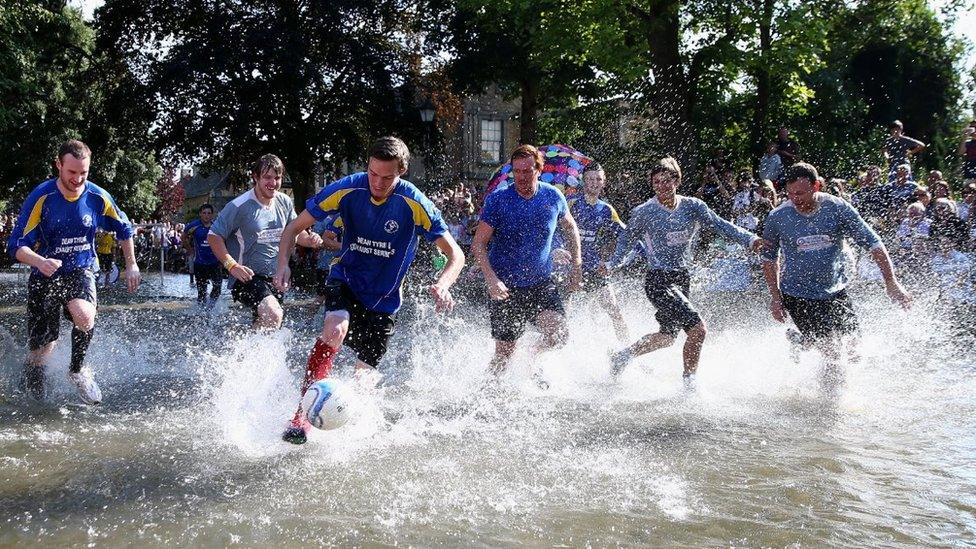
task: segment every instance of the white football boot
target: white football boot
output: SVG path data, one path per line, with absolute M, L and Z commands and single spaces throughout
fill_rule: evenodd
M 69 378 L 76 388 L 80 397 L 85 404 L 92 405 L 96 405 L 100 403 L 102 399 L 102 393 L 97 383 L 95 381 L 91 369 L 87 367 L 83 367 L 81 371 L 76 373 L 69 373 Z

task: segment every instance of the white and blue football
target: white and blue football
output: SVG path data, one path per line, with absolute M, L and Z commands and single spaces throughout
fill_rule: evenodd
M 332 430 L 341 427 L 348 422 L 350 415 L 349 402 L 350 404 L 349 392 L 340 381 L 332 379 L 323 379 L 312 384 L 305 393 L 302 400 L 302 406 L 311 425 L 319 429 Z

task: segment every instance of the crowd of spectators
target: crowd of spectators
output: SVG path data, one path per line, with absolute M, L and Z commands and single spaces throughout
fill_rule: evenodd
M 973 206 L 976 201 L 976 120 L 967 126 L 956 150 L 961 158 L 959 177 L 947 179 L 941 170 L 929 170 L 923 178 L 916 178 L 913 164 L 926 149 L 924 142 L 906 135 L 901 121 L 893 121 L 889 127 L 889 135 L 879 147 L 884 164 L 866 166 L 856 175 L 845 177 L 828 177 L 821 181 L 821 190 L 850 201 L 886 242 L 902 278 L 916 284 L 934 287 L 944 296 L 976 303 L 973 289 L 973 263 L 976 258 L 976 217 Z M 802 149 L 783 126 L 767 145 L 762 156 L 749 163 L 730 158 L 727 148 L 717 147 L 701 170 L 700 175 L 684 192 L 701 198 L 719 215 L 751 231 L 761 234 L 766 216 L 783 199 L 780 179 L 786 167 L 803 159 Z M 158 269 L 161 257 L 168 272 L 187 272 L 188 256 L 181 241 L 185 225 L 168 221 L 139 220 L 135 239 L 137 259 L 143 269 Z M 430 197 L 442 213 L 452 235 L 468 255 L 484 196 L 480 189 L 460 182 L 430 193 Z M 0 228 L 4 242 L 12 230 L 16 214 L 8 213 L 0 216 Z M 615 189 L 639 184 L 641 178 L 623 174 Z M 306 257 L 296 257 L 296 263 L 314 265 L 314 252 L 305 251 Z M 699 251 L 705 252 L 709 249 L 710 235 L 704 234 Z M 479 276 L 471 262 L 467 279 L 475 282 Z M 624 216 L 632 204 L 615 203 Z M 872 274 L 859 270 L 859 275 L 870 278 Z M 436 258 L 432 258 L 432 270 L 437 268 Z M 5 267 L 12 263 L 4 254 Z

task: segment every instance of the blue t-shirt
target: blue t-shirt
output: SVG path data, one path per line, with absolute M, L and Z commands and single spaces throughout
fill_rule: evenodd
M 620 233 L 625 227 L 615 209 L 608 203 L 602 200 L 598 200 L 591 206 L 583 196 L 571 198 L 568 202 L 569 210 L 577 224 L 581 242 L 582 269 L 585 274 L 595 271 L 602 260 L 602 247 L 608 242 L 615 242 Z
M 38 185 L 27 197 L 7 244 L 8 253 L 14 258 L 19 247 L 27 246 L 43 257 L 61 260 L 62 265 L 53 276 L 81 269 L 92 269 L 96 263 L 95 244 L 96 229 L 113 232 L 118 240 L 129 240 L 133 234 L 133 228 L 126 215 L 118 207 L 108 192 L 93 183 L 87 181 L 80 197 L 74 200 L 67 200 L 57 187 L 57 179 L 50 179 Z
M 790 201 L 786 201 L 771 212 L 765 220 L 763 238 L 773 245 L 763 252 L 763 260 L 776 261 L 781 249 L 784 257 L 780 285 L 781 293 L 795 297 L 816 300 L 829 299 L 845 288 L 848 280 L 845 268 L 846 258 L 843 249 L 844 238 L 849 238 L 865 249 L 872 249 L 882 245 L 878 236 L 851 205 L 842 199 L 825 193 L 815 193 L 815 198 L 819 204 L 816 211 L 808 215 L 801 214 Z
M 341 242 L 342 236 L 342 221 L 340 216 L 336 214 L 332 214 L 314 224 L 313 231 L 320 236 L 323 232 L 328 231 L 336 235 L 336 239 Z M 324 270 L 329 270 L 332 262 L 340 251 L 322 248 L 318 250 L 317 269 Z
M 513 185 L 488 195 L 481 216 L 481 221 L 492 227 L 494 232 L 489 244 L 488 255 L 489 262 L 499 279 L 509 288 L 522 288 L 539 285 L 549 280 L 552 272 L 552 261 L 551 257 L 553 238 L 559 220 L 568 213 L 568 204 L 557 188 L 547 183 L 539 182 L 538 190 L 532 198 L 526 199 L 520 196 Z
M 211 248 L 207 238 L 210 230 L 210 226 L 204 226 L 201 221 L 198 219 L 191 222 L 186 226 L 185 231 L 191 238 L 194 246 L 194 265 L 200 265 L 213 266 L 219 263 Z
M 668 209 L 655 197 L 640 205 L 633 210 L 626 230 L 621 234 L 611 264 L 618 267 L 627 255 L 640 241 L 644 244 L 650 269 L 672 271 L 689 269 L 692 259 L 692 245 L 696 241 L 701 224 L 709 226 L 727 238 L 747 248 L 758 237 L 718 216 L 700 199 L 679 195 L 674 210 Z
M 401 305 L 401 286 L 407 271 L 415 256 L 419 235 L 432 242 L 444 236 L 448 229 L 439 211 L 427 197 L 411 183 L 400 179 L 391 195 L 380 202 L 372 198 L 366 173 L 360 172 L 335 181 L 306 202 L 306 210 L 319 222 L 330 214 L 338 213 L 343 223 L 342 246 L 330 272 L 329 278 L 345 282 L 361 302 L 370 310 L 393 314 Z

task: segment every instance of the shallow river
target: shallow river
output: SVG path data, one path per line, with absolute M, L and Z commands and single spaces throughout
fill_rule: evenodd
M 315 431 L 303 448 L 286 444 L 278 438 L 298 399 L 299 377 L 313 336 L 309 307 L 290 307 L 285 330 L 262 336 L 241 329 L 249 315 L 221 303 L 211 317 L 183 307 L 169 310 L 102 307 L 90 357 L 106 401 L 94 410 L 79 406 L 64 377 L 68 360 L 67 324 L 48 376 L 56 390 L 47 406 L 11 394 L 24 356 L 23 291 L 9 279 L 1 289 L 3 344 L 0 427 L 0 544 L 224 546 L 375 545 L 522 546 L 764 546 L 811 545 L 897 547 L 970 545 L 976 540 L 976 358 L 972 338 L 946 328 L 944 314 L 922 302 L 908 313 L 895 310 L 875 287 L 855 291 L 863 332 L 859 362 L 846 364 L 841 387 L 823 388 L 819 358 L 811 352 L 791 362 L 783 329 L 768 318 L 763 294 L 697 295 L 710 328 L 695 393 L 682 390 L 679 347 L 640 358 L 615 381 L 610 378 L 606 350 L 617 345 L 608 320 L 577 301 L 570 303 L 570 345 L 534 360 L 552 385 L 544 392 L 531 383 L 529 353 L 520 354 L 509 376 L 496 387 L 484 384 L 491 346 L 485 315 L 470 307 L 445 320 L 422 304 L 404 312 L 378 387 L 353 382 L 348 356 L 337 370 L 356 389 L 356 420 L 336 432 Z M 636 287 L 626 287 L 622 302 L 634 336 L 654 328 L 653 311 Z M 172 278 L 162 293 L 190 295 L 183 278 Z M 538 337 L 530 331 L 522 347 Z

